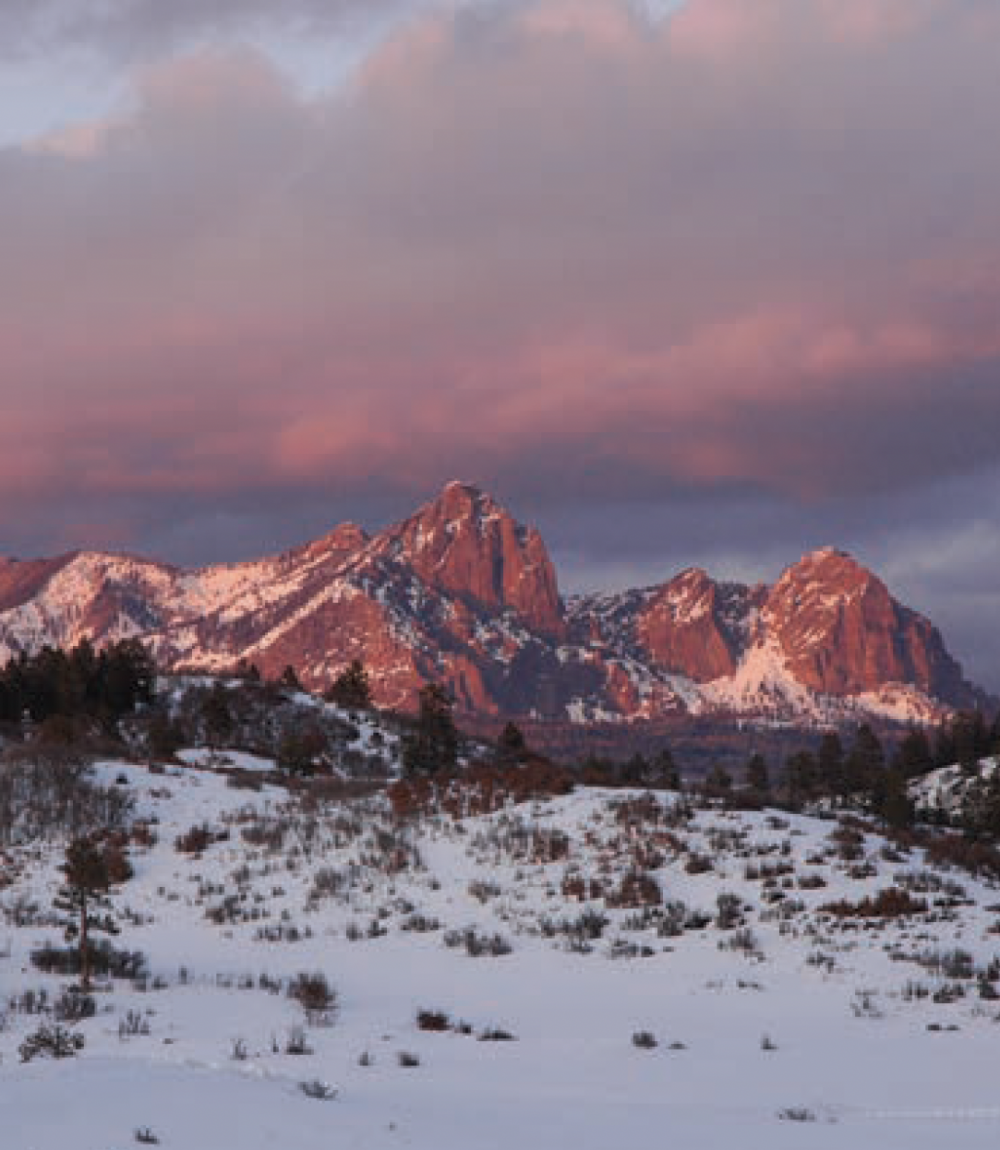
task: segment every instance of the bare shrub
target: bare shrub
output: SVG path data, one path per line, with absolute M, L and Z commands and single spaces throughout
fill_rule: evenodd
M 452 1025 L 450 1017 L 445 1011 L 423 1009 L 417 1012 L 416 1021 L 419 1030 L 433 1032 L 443 1032 L 451 1030 Z
M 335 1099 L 337 1095 L 337 1089 L 319 1079 L 311 1079 L 299 1083 L 299 1089 L 307 1098 L 324 1101 L 329 1101 Z
M 499 933 L 490 934 L 481 934 L 473 927 L 468 927 L 462 930 L 452 930 L 445 933 L 443 939 L 446 946 L 453 949 L 464 947 L 469 957 L 500 957 L 511 953 L 513 948 L 509 942 Z
M 289 1055 L 298 1056 L 303 1056 L 310 1055 L 314 1052 L 312 1047 L 308 1043 L 304 1029 L 300 1026 L 295 1026 L 290 1029 L 285 1045 L 285 1053 Z
M 857 902 L 842 900 L 825 904 L 818 909 L 822 912 L 840 918 L 893 918 L 925 913 L 929 906 L 924 899 L 914 897 L 906 890 L 896 887 L 880 890 L 874 897 L 868 896 Z
M 337 992 L 330 984 L 324 972 L 300 972 L 289 984 L 288 996 L 299 1003 L 305 1012 L 308 1022 L 312 1025 L 327 1025 L 332 1024 L 337 1007 L 338 999 Z
M 96 1012 L 96 1004 L 92 996 L 74 988 L 70 988 L 63 992 L 53 1005 L 53 1013 L 57 1021 L 71 1023 L 76 1023 L 94 1016 Z
M 785 1121 L 806 1122 L 816 1122 L 817 1118 L 814 1112 L 805 1107 L 790 1107 L 782 1109 L 778 1113 L 778 1118 Z
M 56 1059 L 61 1059 L 75 1056 L 85 1045 L 84 1035 L 73 1032 L 58 1024 L 43 1024 L 35 1031 L 27 1036 L 18 1048 L 21 1062 L 28 1062 L 37 1057 L 46 1057 Z

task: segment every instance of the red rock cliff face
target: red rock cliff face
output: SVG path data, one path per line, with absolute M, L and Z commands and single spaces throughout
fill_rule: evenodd
M 828 548 L 811 554 L 786 570 L 771 590 L 763 614 L 764 627 L 776 637 L 794 675 L 811 689 L 836 696 L 871 691 L 888 682 L 910 682 L 932 695 L 947 697 L 962 684 L 961 670 L 947 653 L 939 633 L 926 619 L 896 603 L 883 582 L 848 555 Z
M 733 674 L 737 664 L 737 654 L 732 638 L 727 633 L 720 616 L 719 588 L 702 569 L 690 569 L 683 572 L 657 591 L 636 619 L 636 640 L 657 665 L 667 670 L 685 675 L 697 682 L 706 682 Z
M 455 482 L 448 484 L 439 497 L 403 523 L 378 537 L 383 550 L 409 565 L 426 584 L 494 610 L 508 608 L 517 612 L 529 628 L 545 636 L 560 637 L 566 632 L 555 573 L 541 537 L 535 529 L 523 527 L 489 497 L 470 485 Z

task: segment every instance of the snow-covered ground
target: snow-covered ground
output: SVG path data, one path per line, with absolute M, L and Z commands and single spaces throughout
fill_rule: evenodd
M 96 993 L 97 1015 L 74 1026 L 87 1043 L 75 1059 L 19 1061 L 19 1046 L 45 1016 L 26 1012 L 25 992 L 46 989 L 51 1003 L 69 982 L 34 969 L 29 952 L 60 931 L 44 922 L 58 878 L 59 848 L 28 846 L 8 852 L 0 942 L 0 1141 L 5 1150 L 121 1150 L 147 1129 L 161 1146 L 190 1150 L 358 1147 L 476 1148 L 547 1147 L 605 1150 L 620 1144 L 704 1147 L 992 1148 L 1000 1143 L 1000 1102 L 995 1071 L 1000 1005 L 989 996 L 1000 946 L 1000 891 L 960 873 L 929 869 L 919 852 L 893 852 L 880 837 L 828 821 L 770 813 L 677 812 L 677 798 L 591 790 L 460 821 L 441 816 L 397 825 L 382 798 L 294 811 L 255 761 L 260 790 L 237 788 L 213 770 L 192 765 L 157 773 L 118 762 L 97 768 L 106 781 L 130 790 L 157 835 L 155 846 L 131 851 L 136 876 L 115 892 L 123 932 L 115 944 L 148 956 L 149 978 L 107 984 Z M 882 922 L 822 913 L 823 905 L 875 895 L 899 880 L 928 911 Z M 339 997 L 329 1017 L 311 1020 L 287 991 L 296 974 L 323 971 Z M 177 838 L 202 823 L 217 837 L 199 856 L 178 850 Z M 439 1033 L 417 1027 L 418 1010 L 445 1012 L 453 1028 Z M 465 928 L 481 946 L 510 953 L 470 957 Z M 335 1097 L 308 1098 L 302 1083 L 323 1083 Z M 632 1043 L 639 1031 L 655 1036 L 650 1049 Z M 286 1049 L 302 1036 L 309 1054 Z M 647 899 L 649 908 L 607 906 Z M 482 1040 L 500 1029 L 513 1041 Z
M 974 770 L 966 770 L 957 765 L 936 769 L 914 780 L 909 787 L 910 796 L 919 810 L 929 814 L 939 814 L 949 818 L 958 814 L 971 793 L 983 785 L 992 781 L 1000 765 L 1000 757 L 988 757 L 979 761 Z

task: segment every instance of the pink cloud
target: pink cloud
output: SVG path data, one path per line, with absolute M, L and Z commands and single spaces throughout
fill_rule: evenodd
M 943 443 L 939 430 L 954 372 L 988 373 L 1000 356 L 994 321 L 1000 278 L 982 256 L 1000 230 L 1000 161 L 982 143 L 1000 83 L 981 22 L 994 19 L 977 1 L 691 0 L 671 22 L 653 23 L 619 0 L 570 0 L 431 14 L 380 48 L 349 92 L 307 102 L 260 56 L 245 51 L 202 53 L 159 66 L 140 79 L 136 109 L 33 150 L 0 152 L 0 231 L 5 253 L 0 350 L 8 415 L 0 429 L 0 474 L 23 490 L 220 495 L 262 485 L 288 489 L 382 477 L 424 491 L 450 472 L 521 481 L 534 467 L 551 484 L 592 458 L 625 485 L 747 483 L 799 495 L 899 484 L 997 460 L 996 447 Z M 974 433 L 1000 406 L 977 389 L 975 404 L 955 413 Z

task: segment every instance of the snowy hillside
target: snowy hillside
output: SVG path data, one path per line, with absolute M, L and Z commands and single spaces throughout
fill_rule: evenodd
M 983 786 L 996 782 L 996 775 L 1000 762 L 996 757 L 987 757 L 978 762 L 975 770 L 966 770 L 957 764 L 932 771 L 916 780 L 910 786 L 910 796 L 919 811 L 926 815 L 939 815 L 949 819 L 960 814 L 965 803 L 972 797 L 974 792 Z
M 86 1040 L 76 1058 L 19 1060 L 25 1037 L 74 1008 L 64 995 L 70 979 L 38 970 L 31 952 L 63 940 L 51 917 L 62 844 L 14 843 L 4 850 L 0 959 L 0 1111 L 7 1150 L 64 1150 L 105 1150 L 144 1141 L 187 1150 L 356 1147 L 482 1148 L 560 1146 L 599 1150 L 620 1144 L 702 1147 L 994 1147 L 1000 1135 L 994 1067 L 1000 981 L 1000 892 L 995 884 L 929 865 L 921 851 L 892 845 L 859 825 L 780 814 L 693 810 L 679 796 L 585 790 L 462 820 L 439 814 L 396 820 L 385 795 L 349 802 L 294 795 L 270 781 L 267 761 L 242 758 L 242 786 L 188 754 L 188 765 L 157 770 L 116 762 L 95 767 L 99 781 L 135 801 L 130 857 L 136 874 L 113 895 L 122 932 L 113 945 L 145 956 L 144 968 L 98 986 L 95 1016 L 64 1024 Z M 325 1002 L 317 972 L 336 996 Z

